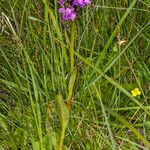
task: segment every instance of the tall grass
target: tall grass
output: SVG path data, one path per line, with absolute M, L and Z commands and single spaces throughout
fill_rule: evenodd
M 57 1 L 21 0 L 22 1 L 13 0 L 0 2 L 1 9 L 0 24 L 1 31 L 0 36 L 0 70 L 0 128 L 0 149 L 4 149 L 25 150 L 29 149 L 38 150 L 58 150 L 65 149 L 78 150 L 133 149 L 143 149 L 148 150 L 150 147 L 150 124 L 149 120 L 150 116 L 149 96 L 150 90 L 150 55 L 149 51 L 150 45 L 150 38 L 149 34 L 150 29 L 149 20 L 149 1 L 136 0 L 128 1 L 92 1 L 91 6 L 79 11 L 78 17 L 73 26 L 71 22 L 62 23 L 59 15 Z M 137 86 L 142 93 L 139 97 L 134 97 L 129 93 Z

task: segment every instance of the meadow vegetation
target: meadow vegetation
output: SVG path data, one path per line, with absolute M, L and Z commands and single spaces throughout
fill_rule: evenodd
M 149 0 L 110 0 L 93 0 L 89 6 L 83 9 L 79 9 L 75 22 L 69 21 L 62 22 L 58 10 L 59 6 L 57 0 L 1 0 L 0 3 L 0 150 L 27 150 L 31 149 L 36 150 L 99 150 L 146 150 L 150 149 L 150 16 L 150 4 Z M 74 50 L 73 57 L 70 55 L 71 49 Z M 73 62 L 70 64 L 71 58 Z

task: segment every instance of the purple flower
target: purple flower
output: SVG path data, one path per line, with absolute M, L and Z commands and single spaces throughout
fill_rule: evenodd
M 91 2 L 91 0 L 71 0 L 71 4 L 74 8 L 74 6 L 78 6 L 82 8 L 90 4 Z
M 84 4 L 87 5 L 91 4 L 91 0 L 84 0 Z
M 64 5 L 66 1 L 67 0 L 59 0 L 59 4 L 62 6 L 64 6 Z
M 67 20 L 69 20 L 74 21 L 76 18 L 78 7 L 82 8 L 90 4 L 91 2 L 91 0 L 59 0 L 59 5 L 60 3 L 61 8 L 59 8 L 58 12 L 62 14 L 62 20 L 63 22 Z
M 62 15 L 62 21 L 70 20 L 73 21 L 77 18 L 76 17 L 77 13 L 76 13 L 74 8 L 70 7 L 66 7 L 68 8 L 61 8 L 59 9 L 59 13 L 63 14 Z

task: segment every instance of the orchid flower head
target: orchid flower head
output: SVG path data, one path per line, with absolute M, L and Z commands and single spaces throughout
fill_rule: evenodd
M 68 20 L 73 21 L 76 19 L 78 7 L 81 8 L 83 8 L 90 4 L 91 4 L 91 0 L 59 0 L 59 5 L 60 3 L 61 9 L 60 7 L 58 11 L 61 15 L 61 17 L 63 22 Z

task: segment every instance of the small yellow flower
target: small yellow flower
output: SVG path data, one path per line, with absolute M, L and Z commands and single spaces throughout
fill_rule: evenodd
M 136 97 L 137 96 L 141 95 L 141 91 L 137 88 L 135 88 L 135 89 L 131 91 L 132 96 Z

